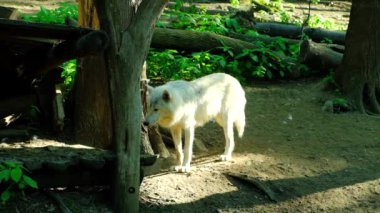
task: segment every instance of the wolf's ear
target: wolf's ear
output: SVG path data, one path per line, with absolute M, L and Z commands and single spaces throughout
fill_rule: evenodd
M 164 90 L 162 97 L 164 101 L 170 101 L 171 98 L 169 92 L 166 90 Z

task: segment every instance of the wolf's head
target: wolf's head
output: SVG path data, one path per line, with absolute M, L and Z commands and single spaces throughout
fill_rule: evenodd
M 154 88 L 150 86 L 148 86 L 148 106 L 146 118 L 144 122 L 144 125 L 150 126 L 156 123 L 164 127 L 168 127 L 170 124 L 172 120 L 173 116 L 172 109 L 171 110 L 172 106 L 173 99 L 172 95 L 167 88 L 163 87 L 158 87 Z

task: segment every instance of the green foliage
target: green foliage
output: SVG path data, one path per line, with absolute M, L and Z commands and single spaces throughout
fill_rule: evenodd
M 70 17 L 71 19 L 76 20 L 78 19 L 78 10 L 77 6 L 69 3 L 61 3 L 59 8 L 51 10 L 44 8 L 46 7 L 41 7 L 39 12 L 33 15 L 27 15 L 25 14 L 22 16 L 23 20 L 27 21 L 43 23 L 54 23 L 63 24 L 65 20 L 66 17 Z
M 309 23 L 308 23 L 310 27 L 315 27 L 313 28 L 319 27 L 327 29 L 333 29 L 334 25 L 334 24 L 333 20 L 327 19 L 320 15 L 312 15 L 309 20 Z
M 290 45 L 286 43 L 284 39 L 279 38 L 270 45 L 265 45 L 260 42 L 254 42 L 256 49 L 245 50 L 240 53 L 235 53 L 227 47 L 220 47 L 222 54 L 213 54 L 209 52 L 197 52 L 193 53 L 181 52 L 174 50 L 158 50 L 152 49 L 148 55 L 148 77 L 155 80 L 162 81 L 181 79 L 189 80 L 200 77 L 204 75 L 216 72 L 225 72 L 235 76 L 242 81 L 253 78 L 270 78 L 284 77 L 287 73 L 292 72 L 293 66 L 282 62 L 282 58 L 286 58 L 289 61 L 296 61 L 299 50 L 299 45 Z M 170 21 L 170 25 L 164 21 L 157 21 L 157 27 L 168 27 L 178 29 L 213 32 L 219 34 L 226 35 L 230 32 L 236 32 L 245 34 L 251 36 L 258 36 L 257 32 L 252 30 L 244 29 L 239 25 L 239 21 L 233 17 L 227 16 L 206 14 L 206 9 L 192 6 L 183 13 L 183 0 L 175 0 L 174 9 L 166 11 L 162 16 Z M 48 10 L 42 7 L 40 12 L 34 15 L 24 15 L 25 20 L 49 23 L 63 23 L 66 16 L 76 20 L 78 15 L 77 6 L 63 2 L 59 8 L 52 10 Z M 303 21 L 294 18 L 292 14 L 285 11 L 283 9 L 281 0 L 258 0 L 259 3 L 274 9 L 282 22 L 299 24 Z M 62 74 L 66 91 L 72 88 L 75 76 L 76 68 L 76 60 L 71 60 L 62 65 L 63 70 Z M 307 71 L 307 67 L 301 64 L 300 69 L 303 73 Z M 320 20 L 313 20 L 317 24 L 325 23 Z M 239 0 L 232 0 L 232 3 L 239 4 Z
M 336 83 L 332 73 L 331 73 L 327 75 L 323 78 L 322 78 L 321 82 L 325 84 L 326 85 L 336 85 Z
M 22 17 L 25 21 L 40 22 L 40 23 L 63 24 L 67 16 L 74 20 L 78 20 L 78 10 L 77 6 L 69 3 L 61 3 L 59 8 L 50 10 L 43 7 L 41 7 L 39 12 L 33 15 L 23 15 Z M 69 91 L 72 88 L 75 76 L 76 68 L 76 60 L 72 60 L 62 64 L 63 71 L 61 75 L 64 80 L 65 91 Z
M 227 17 L 219 15 L 197 14 L 186 13 L 182 12 L 175 11 L 171 11 L 162 15 L 170 17 L 172 16 L 177 17 L 176 19 L 171 21 L 170 28 L 188 30 L 192 30 L 201 32 L 208 31 L 220 34 L 225 34 L 228 32 L 228 28 L 226 26 Z M 157 24 L 158 27 L 165 27 L 165 23 L 159 22 Z M 232 28 L 232 25 L 230 24 Z
M 282 10 L 275 14 L 279 17 L 279 21 L 283 23 L 298 25 L 302 25 L 302 20 L 299 18 L 295 18 L 293 14 L 289 12 Z
M 282 0 L 256 0 L 256 2 L 258 2 L 260 4 L 273 9 L 274 10 L 282 10 L 283 8 Z
M 188 55 L 183 55 L 176 50 L 166 50 L 160 51 L 152 49 L 149 53 L 147 61 L 148 63 L 148 68 L 147 73 L 150 78 L 157 81 L 163 81 L 183 79 L 187 80 L 191 80 L 202 76 L 211 73 L 216 72 L 227 63 L 223 57 L 219 55 L 210 54 L 209 52 L 198 52 L 192 53 Z
M 70 90 L 72 87 L 74 82 L 76 71 L 76 60 L 71 60 L 66 62 L 61 66 L 63 70 L 63 72 L 61 73 L 61 77 L 65 80 L 64 81 L 65 90 Z
M 165 50 L 161 51 L 155 50 L 151 50 L 148 57 L 148 77 L 160 81 L 165 81 L 179 79 L 185 79 L 189 80 L 214 72 L 224 72 L 229 73 L 242 80 L 254 78 L 265 78 L 269 79 L 287 76 L 286 73 L 292 72 L 294 68 L 294 63 L 284 63 L 281 60 L 285 58 L 289 62 L 296 62 L 299 51 L 299 45 L 288 45 L 284 39 L 279 38 L 269 45 L 265 45 L 260 42 L 253 42 L 257 48 L 252 50 L 245 50 L 241 53 L 235 53 L 227 47 L 220 47 L 222 53 L 217 55 L 207 52 L 190 54 L 185 52 L 179 52 L 175 50 Z M 192 13 L 179 11 L 180 6 L 174 10 L 167 12 L 163 15 L 171 20 L 170 25 L 166 24 L 170 28 L 212 32 L 219 34 L 226 35 L 230 32 L 236 32 L 245 34 L 249 36 L 258 36 L 259 34 L 255 31 L 241 28 L 237 19 L 228 16 L 214 15 L 208 15 L 198 9 L 194 9 Z M 295 20 L 290 13 L 281 10 L 280 14 L 282 17 L 283 22 L 301 23 L 301 20 Z M 282 1 L 278 0 L 277 1 L 261 0 L 259 3 L 280 9 L 282 9 Z M 306 72 L 308 68 L 301 64 L 301 72 Z M 158 27 L 165 27 L 165 23 L 158 22 Z
M 345 98 L 334 98 L 332 101 L 334 105 L 340 105 L 349 107 L 348 106 L 348 100 Z
M 230 0 L 231 5 L 234 7 L 240 6 L 238 5 L 240 4 L 239 0 Z
M 2 191 L 0 191 L 0 199 L 3 205 L 4 204 L 13 196 L 16 195 L 21 192 L 22 193 L 25 188 L 28 187 L 36 189 L 38 188 L 37 182 L 28 176 L 24 174 L 24 170 L 27 170 L 19 164 L 14 162 L 2 162 L 0 165 L 0 187 Z
M 148 57 L 148 68 L 147 73 L 149 78 L 156 81 L 165 81 L 182 79 L 191 80 L 211 73 L 220 72 L 228 73 L 243 81 L 254 78 L 264 78 L 268 79 L 284 77 L 288 73 L 292 72 L 294 68 L 293 64 L 282 63 L 282 58 L 286 58 L 290 61 L 295 61 L 299 51 L 299 45 L 288 45 L 284 39 L 279 38 L 269 45 L 258 42 L 255 43 L 258 48 L 252 49 L 246 49 L 239 53 L 234 53 L 228 46 L 220 47 L 222 54 L 214 54 L 207 52 L 197 52 L 193 53 L 179 52 L 175 50 L 150 50 Z
M 311 3 L 313 4 L 317 4 L 321 1 L 319 0 L 311 0 Z

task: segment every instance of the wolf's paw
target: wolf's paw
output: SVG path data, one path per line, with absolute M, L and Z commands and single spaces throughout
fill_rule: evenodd
M 182 173 L 186 173 L 190 172 L 191 168 L 190 166 L 174 166 L 170 168 L 172 169 L 171 170 Z
M 232 156 L 230 155 L 220 155 L 220 160 L 223 161 L 231 161 L 232 160 Z

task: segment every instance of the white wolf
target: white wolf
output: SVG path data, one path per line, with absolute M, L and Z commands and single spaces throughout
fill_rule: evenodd
M 231 160 L 231 156 L 234 148 L 234 137 L 233 124 L 236 128 L 240 138 L 243 134 L 245 125 L 245 106 L 246 102 L 245 93 L 241 85 L 238 80 L 228 74 L 220 73 L 215 73 L 203 77 L 190 82 L 181 80 L 169 82 L 161 86 L 155 87 L 148 87 L 149 105 L 147 115 L 144 124 L 149 125 L 156 123 L 165 128 L 169 128 L 171 132 L 177 154 L 178 166 L 174 167 L 176 171 L 182 172 L 186 172 L 190 171 L 190 164 L 192 157 L 192 149 L 194 138 L 194 130 L 196 126 L 201 126 L 212 119 L 215 119 L 219 125 L 223 127 L 225 138 L 225 150 L 223 155 L 221 155 L 221 160 Z M 185 138 L 184 153 L 182 150 L 182 138 L 181 140 L 182 128 L 185 133 Z

